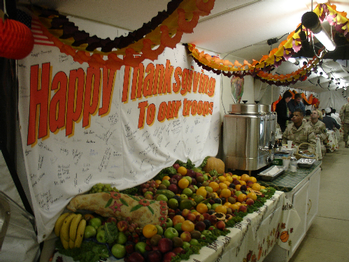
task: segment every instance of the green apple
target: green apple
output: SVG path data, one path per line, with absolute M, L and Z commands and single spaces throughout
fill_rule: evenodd
M 88 223 L 88 224 L 92 226 L 96 229 L 98 229 L 98 227 L 100 227 L 102 223 L 101 219 L 97 217 L 93 217 L 95 218 L 90 219 Z
M 200 245 L 198 240 L 193 238 L 190 240 L 190 245 L 195 246 L 199 246 Z
M 117 244 L 125 244 L 127 241 L 127 237 L 124 232 L 119 231 L 117 239 Z
M 212 209 L 212 207 L 210 203 L 207 203 L 206 205 L 208 209 L 208 210 Z
M 204 174 L 203 177 L 204 177 L 204 181 L 207 181 L 209 179 L 208 175 Z
M 182 223 L 176 223 L 178 224 L 174 225 L 174 227 L 178 232 L 182 231 L 182 227 L 181 229 Z
M 168 200 L 168 199 L 165 195 L 161 194 L 159 194 L 156 199 L 157 201 L 161 201 L 162 200 L 167 202 Z
M 192 196 L 193 192 L 192 190 L 188 188 L 184 188 L 182 192 L 184 194 L 188 196 L 188 197 Z
M 197 195 L 193 197 L 194 201 L 197 203 L 199 203 L 205 199 L 204 197 L 200 195 Z
M 173 239 L 174 237 L 178 237 L 178 232 L 175 228 L 171 227 L 170 227 L 166 229 L 164 233 L 164 235 L 166 238 Z
M 158 225 L 155 225 L 157 229 L 157 234 L 162 235 L 163 235 L 164 230 L 163 230 L 162 226 Z
M 196 192 L 197 189 L 198 191 L 198 186 L 197 185 L 193 185 L 193 186 Z
M 166 220 L 166 227 L 168 228 L 173 226 L 173 221 L 168 217 Z
M 185 241 L 184 240 L 182 248 L 187 251 L 190 249 L 190 243 Z
M 207 192 L 212 193 L 213 192 L 213 188 L 209 186 L 206 186 L 205 188 Z
M 88 238 L 93 237 L 97 234 L 97 232 L 96 228 L 90 225 L 89 225 L 85 227 L 84 236 L 84 238 Z
M 167 187 L 171 184 L 169 180 L 166 179 L 161 182 L 163 184 Z
M 243 193 L 240 191 L 235 191 L 235 195 L 238 196 Z
M 189 181 L 189 184 L 193 183 L 192 182 L 192 178 L 189 176 L 185 176 L 183 177 Z
M 181 194 L 180 196 L 181 200 L 187 200 L 188 198 L 189 197 L 185 194 Z
M 114 245 L 113 245 L 111 249 L 111 251 L 114 257 L 118 259 L 123 258 L 126 254 L 126 250 L 124 245 L 118 243 Z
M 97 232 L 96 238 L 98 242 L 102 243 L 106 243 L 105 231 L 103 230 L 99 230 L 101 231 Z
M 148 245 L 144 242 L 141 241 L 135 244 L 135 251 L 138 251 L 142 254 L 144 254 L 146 250 L 146 245 Z
M 170 208 L 175 209 L 177 209 L 179 205 L 178 200 L 174 198 L 172 198 L 168 200 L 167 204 Z
M 211 206 L 214 211 L 216 208 L 217 207 L 222 205 L 223 204 L 216 203 Z

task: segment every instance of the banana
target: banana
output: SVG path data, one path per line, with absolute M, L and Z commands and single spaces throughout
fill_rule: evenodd
M 69 248 L 72 249 L 75 247 L 75 242 L 71 239 L 69 239 Z
M 78 226 L 76 238 L 75 243 L 75 247 L 78 248 L 81 246 L 84 235 L 85 230 L 86 226 L 86 220 L 84 219 L 82 219 L 79 224 Z
M 64 248 L 65 249 L 69 249 L 69 242 L 62 238 L 61 239 L 62 244 Z
M 65 248 L 66 248 L 65 244 L 68 244 L 68 249 L 69 247 L 69 231 L 71 222 L 76 215 L 77 214 L 72 213 L 72 214 L 66 217 L 61 227 L 60 232 L 60 238 L 62 243 L 64 247 Z
M 55 231 L 56 236 L 59 236 L 60 234 L 60 230 L 63 223 L 66 217 L 72 213 L 64 213 L 62 214 L 61 214 L 59 218 L 57 220 L 55 224 L 54 233 Z
M 80 221 L 81 221 L 82 217 L 82 215 L 81 214 L 77 214 L 73 219 L 71 222 L 69 232 L 70 241 L 71 239 L 73 243 L 74 242 L 75 242 L 76 237 L 77 233 L 78 226 Z

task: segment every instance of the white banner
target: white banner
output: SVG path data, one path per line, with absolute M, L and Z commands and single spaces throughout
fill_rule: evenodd
M 111 183 L 120 190 L 132 187 L 153 178 L 161 169 L 171 165 L 178 159 L 186 162 L 188 158 L 198 166 L 207 155 L 217 155 L 221 123 L 219 111 L 220 77 L 213 73 L 202 70 L 187 54 L 184 46 L 178 44 L 176 49 L 168 49 L 155 61 L 146 60 L 138 68 L 124 67 L 117 71 L 110 70 L 106 68 L 90 68 L 86 63 L 80 64 L 54 46 L 44 45 L 35 45 L 31 54 L 23 60 L 18 61 L 20 127 L 27 174 L 38 230 L 38 242 L 44 240 L 51 232 L 55 221 L 71 198 L 80 193 L 87 192 L 95 183 Z

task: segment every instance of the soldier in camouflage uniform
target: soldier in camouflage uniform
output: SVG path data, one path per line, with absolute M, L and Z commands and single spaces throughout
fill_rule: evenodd
M 294 112 L 292 117 L 291 120 L 293 123 L 288 125 L 285 131 L 282 136 L 283 144 L 287 144 L 287 140 L 292 140 L 294 145 L 298 146 L 302 143 L 306 142 L 312 144 L 315 149 L 316 143 L 316 137 L 314 133 L 311 129 L 309 125 L 305 122 L 303 120 L 304 117 L 302 109 L 297 108 Z M 307 149 L 308 147 L 306 144 L 305 146 L 300 149 Z
M 349 127 L 349 96 L 347 99 L 348 103 L 342 106 L 341 110 L 340 111 L 340 118 L 342 122 L 343 128 L 343 140 L 345 143 L 345 147 L 347 148 L 349 147 L 348 143 Z
M 311 116 L 310 121 L 307 122 L 311 129 L 314 133 L 316 137 L 319 137 L 321 143 L 321 147 L 322 155 L 324 156 L 326 153 L 326 149 L 325 145 L 327 142 L 328 137 L 327 130 L 325 124 L 321 121 L 319 119 L 321 115 L 321 113 L 320 111 L 315 109 L 311 112 Z

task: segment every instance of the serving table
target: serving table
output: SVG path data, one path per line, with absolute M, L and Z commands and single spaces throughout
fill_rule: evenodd
M 307 168 L 298 168 L 296 173 L 291 172 L 288 170 L 273 181 L 261 181 L 261 184 L 265 186 L 272 186 L 278 190 L 285 192 L 285 198 L 290 202 L 292 206 L 298 213 L 300 220 L 299 226 L 293 231 L 293 240 L 289 243 L 289 247 L 285 249 L 279 245 L 275 246 L 268 256 L 266 257 L 264 261 L 277 262 L 289 261 L 301 243 L 318 212 L 318 204 L 320 183 L 321 165 L 322 161 L 315 161 L 311 167 Z

